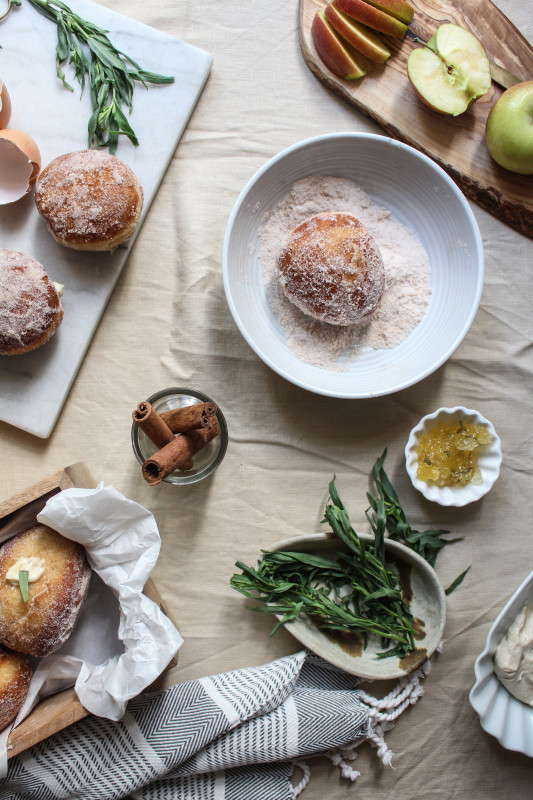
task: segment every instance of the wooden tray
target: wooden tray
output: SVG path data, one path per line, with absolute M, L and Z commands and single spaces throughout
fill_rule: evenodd
M 37 483 L 0 504 L 0 534 L 8 533 L 14 535 L 34 522 L 36 516 L 44 506 L 48 498 L 60 491 L 71 487 L 96 488 L 96 483 L 85 465 L 81 462 L 70 466 Z M 91 713 L 81 705 L 73 688 L 69 688 L 54 695 L 44 698 L 20 724 L 11 733 L 7 744 L 8 758 L 12 757 Z M 159 606 L 168 617 L 173 619 L 150 578 L 144 588 L 144 593 Z M 178 663 L 174 657 L 169 663 L 166 670 L 170 669 Z
M 407 76 L 406 63 L 411 50 L 419 45 L 414 42 L 415 36 L 427 42 L 439 25 L 447 21 L 467 28 L 483 42 L 490 60 L 505 68 L 523 80 L 533 79 L 533 48 L 505 16 L 490 0 L 411 0 L 416 13 L 405 39 L 400 42 L 385 36 L 392 54 L 385 65 L 371 64 L 366 76 L 357 81 L 347 81 L 339 78 L 329 71 L 316 54 L 311 35 L 311 25 L 317 9 L 326 7 L 326 0 L 299 0 L 299 27 L 300 43 L 304 59 L 314 74 L 332 90 L 380 125 L 387 134 L 416 148 L 440 164 L 468 197 L 492 214 L 533 239 L 533 177 L 510 173 L 493 162 L 488 153 L 484 137 L 485 124 L 490 109 L 503 90 L 494 84 L 488 94 L 474 103 L 464 114 L 454 118 L 439 114 L 426 107 L 416 96 Z

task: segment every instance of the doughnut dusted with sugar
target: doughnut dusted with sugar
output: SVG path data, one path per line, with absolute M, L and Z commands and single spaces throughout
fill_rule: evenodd
M 31 680 L 32 670 L 26 657 L 20 653 L 16 653 L 0 646 L 0 730 L 4 729 L 17 715 L 26 698 Z
M 142 188 L 133 170 L 118 157 L 99 150 L 82 150 L 61 155 L 48 164 L 38 177 L 35 190 L 35 200 L 37 208 L 53 237 L 58 243 L 73 249 L 87 251 L 112 251 L 131 236 L 137 226 L 142 211 L 143 199 Z
M 60 324 L 63 318 L 63 311 L 57 289 L 40 263 L 33 258 L 18 251 L 2 249 L 0 253 L 0 355 L 15 355 L 25 353 L 38 348 L 49 340 Z
M 277 267 L 279 281 L 286 297 L 304 313 L 320 321 L 339 326 L 346 326 L 363 322 L 375 311 L 381 299 L 385 284 L 385 271 L 380 251 L 375 239 L 355 216 L 344 212 L 319 213 L 304 221 L 293 229 L 278 258 Z
M 31 528 L 11 538 L 0 547 L 0 643 L 15 651 L 39 657 L 46 656 L 56 651 L 70 635 L 75 624 L 89 586 L 91 570 L 86 559 L 84 548 L 78 543 L 68 539 L 45 525 L 38 523 Z M 19 579 L 21 569 L 28 572 L 28 600 L 24 599 Z

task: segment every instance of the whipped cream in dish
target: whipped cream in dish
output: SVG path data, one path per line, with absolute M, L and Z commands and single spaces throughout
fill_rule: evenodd
M 494 672 L 502 684 L 514 697 L 532 707 L 533 707 L 533 591 L 532 591 L 498 646 L 494 658 Z

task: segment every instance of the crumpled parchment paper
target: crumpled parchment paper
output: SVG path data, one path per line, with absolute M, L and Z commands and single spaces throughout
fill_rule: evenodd
M 110 486 L 100 484 L 95 489 L 69 488 L 51 497 L 36 519 L 83 545 L 93 572 L 89 592 L 73 633 L 56 653 L 35 661 L 36 666 L 27 698 L 16 719 L 0 736 L 0 778 L 7 772 L 7 741 L 10 731 L 26 717 L 37 702 L 46 696 L 73 685 L 81 704 L 93 714 L 115 720 L 121 719 L 129 700 L 150 685 L 162 672 L 184 641 L 174 625 L 155 603 L 143 594 L 143 588 L 157 560 L 160 549 L 160 538 L 156 522 L 151 513 Z

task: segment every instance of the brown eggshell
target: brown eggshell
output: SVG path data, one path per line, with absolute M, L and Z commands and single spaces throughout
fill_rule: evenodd
M 4 83 L 0 80 L 0 129 L 6 128 L 9 123 L 11 116 L 11 109 L 12 111 L 11 100 L 7 88 Z
M 17 146 L 27 157 L 31 163 L 33 168 L 29 181 L 30 186 L 34 185 L 41 168 L 41 157 L 39 149 L 34 140 L 27 134 L 22 131 L 14 129 L 4 129 L 0 131 L 0 138 L 7 139 Z

